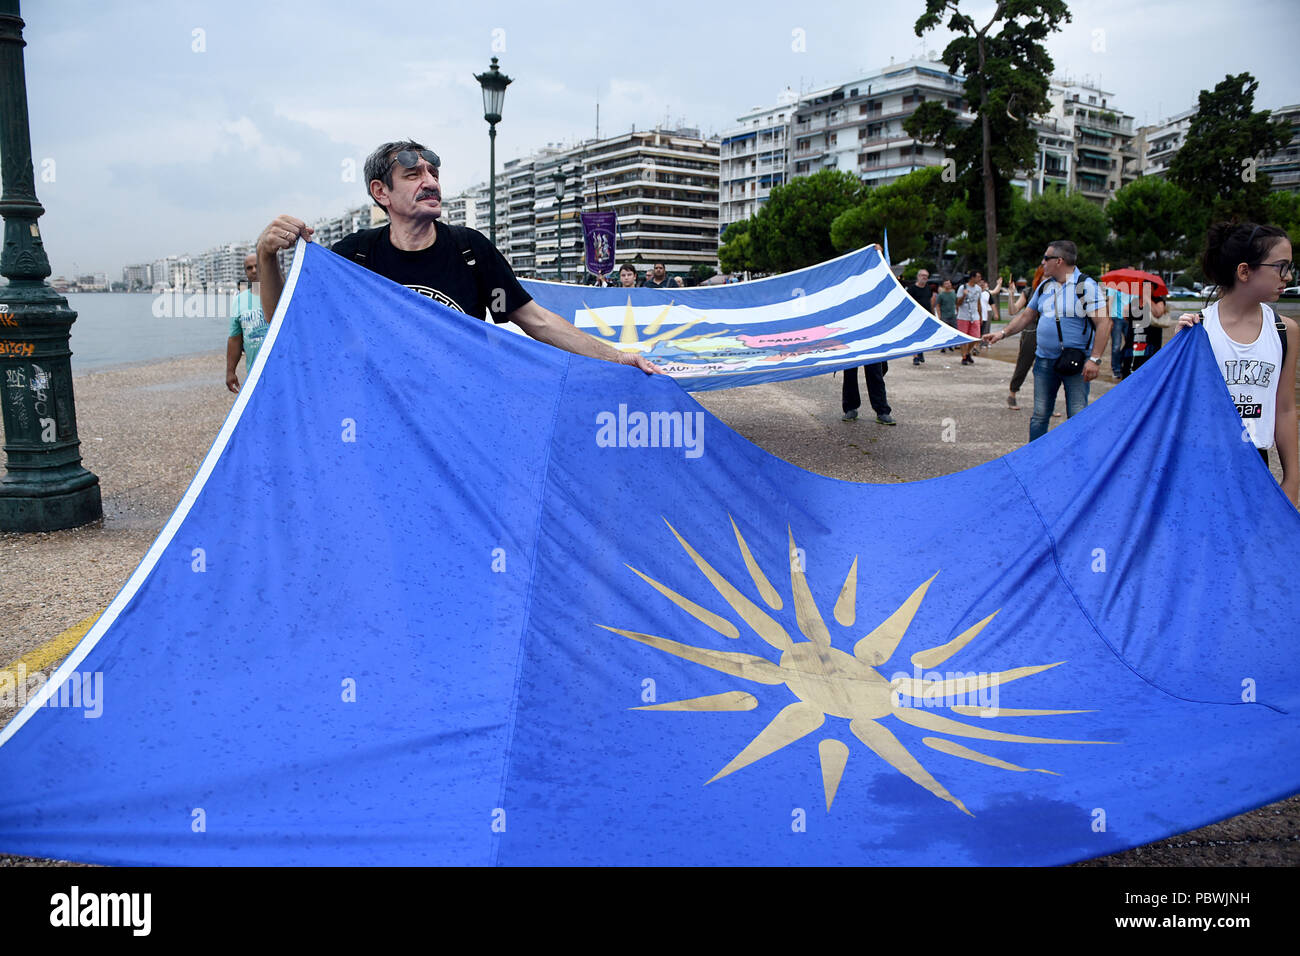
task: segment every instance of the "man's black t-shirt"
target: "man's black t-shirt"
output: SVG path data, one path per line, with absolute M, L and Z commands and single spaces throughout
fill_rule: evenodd
M 389 226 L 354 233 L 333 244 L 331 251 L 357 262 L 374 272 L 458 311 L 483 319 L 488 313 L 498 323 L 507 321 L 507 315 L 532 300 L 520 285 L 508 263 L 487 237 L 472 229 L 460 228 L 454 231 L 444 223 L 436 222 L 436 243 L 423 250 L 411 252 L 396 249 L 389 240 Z M 462 252 L 457 233 L 467 239 L 474 263 L 471 268 Z
M 927 285 L 923 287 L 915 284 L 912 284 L 905 287 L 905 291 L 911 297 L 923 308 L 928 312 L 932 310 L 931 301 L 933 294 Z

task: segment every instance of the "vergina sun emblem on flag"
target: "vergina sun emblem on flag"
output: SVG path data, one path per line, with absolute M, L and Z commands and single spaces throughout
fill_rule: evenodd
M 705 783 L 711 784 L 821 729 L 829 716 L 848 720 L 848 730 L 873 753 L 923 788 L 973 817 L 962 801 L 948 791 L 884 723 L 888 717 L 936 734 L 983 740 L 1031 744 L 1082 745 L 1116 743 L 1027 736 L 985 729 L 933 712 L 935 702 L 1029 677 L 1067 662 L 1034 665 L 955 679 L 886 678 L 877 668 L 893 656 L 938 572 L 919 585 L 900 607 L 854 645 L 852 656 L 832 646 L 830 628 L 813 598 L 789 527 L 791 595 L 797 628 L 806 640 L 794 640 L 783 625 L 747 597 L 701 556 L 665 518 L 668 528 L 712 586 L 750 629 L 781 656 L 776 663 L 763 656 L 697 647 L 658 636 L 597 624 L 602 628 L 661 651 L 745 680 L 767 685 L 785 685 L 798 700 L 785 706 L 742 751 Z M 651 705 L 634 710 L 717 712 L 754 710 L 759 699 L 744 690 Z M 740 639 L 738 626 L 627 564 L 636 575 L 697 620 L 728 639 Z M 831 808 L 851 751 L 846 743 L 830 735 L 819 742 L 818 751 L 827 811 Z M 918 668 L 933 668 L 971 644 L 999 612 L 995 611 L 944 644 L 914 653 L 909 660 Z M 931 750 L 1008 771 L 1056 774 L 1048 769 L 1022 767 L 939 736 L 926 736 L 921 742 Z M 761 598 L 774 612 L 783 610 L 783 600 L 762 570 L 733 518 L 731 523 L 743 561 Z M 846 629 L 855 625 L 857 560 L 855 556 L 833 608 L 834 620 Z M 959 716 L 1028 717 L 1084 713 L 1093 711 L 999 708 L 987 714 L 979 706 L 955 705 L 946 708 Z M 922 701 L 923 707 L 902 706 L 902 697 Z
M 664 306 L 643 330 L 647 338 L 642 339 L 636 320 L 636 311 L 628 298 L 621 327 L 618 332 L 594 310 L 586 306 L 584 310 L 597 329 L 597 336 L 623 352 L 649 352 L 661 343 L 671 343 L 678 345 L 700 342 L 721 337 L 733 333 L 730 329 L 684 337 L 686 332 L 705 321 L 707 315 L 691 309 L 691 314 L 700 316 L 661 333 L 661 326 L 673 311 L 673 303 Z

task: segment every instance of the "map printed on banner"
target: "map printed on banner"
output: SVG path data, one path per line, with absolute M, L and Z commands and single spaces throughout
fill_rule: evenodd
M 601 288 L 523 279 L 522 284 L 536 302 L 620 350 L 640 352 L 691 391 L 720 389 L 806 377 L 974 341 L 915 304 L 895 277 L 878 249 L 872 246 L 806 269 L 754 281 L 696 288 Z

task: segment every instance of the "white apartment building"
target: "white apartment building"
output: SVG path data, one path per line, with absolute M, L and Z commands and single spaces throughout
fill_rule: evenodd
M 244 258 L 255 250 L 254 243 L 246 241 L 226 244 L 212 248 L 193 258 L 193 283 L 202 288 L 220 291 L 234 291 L 245 278 L 243 266 Z
M 1057 120 L 1063 130 L 1072 124 L 1074 143 L 1073 174 L 1069 182 L 1069 192 L 1077 191 L 1099 204 L 1104 204 L 1121 188 L 1136 179 L 1140 173 L 1141 160 L 1134 140 L 1133 117 L 1115 109 L 1113 94 L 1087 83 L 1077 83 L 1067 79 L 1054 79 L 1049 94 L 1052 106 L 1047 118 Z
M 1135 145 L 1140 155 L 1140 171 L 1142 175 L 1167 176 L 1173 157 L 1185 142 L 1190 128 L 1192 118 L 1196 115 L 1197 109 L 1189 109 L 1154 124 L 1139 128 Z
M 486 184 L 479 184 L 468 189 L 456 196 L 444 198 L 442 220 L 449 225 L 463 226 L 485 232 L 489 212 L 485 202 L 480 208 L 478 194 L 480 189 L 486 194 Z M 480 219 L 484 225 L 480 225 Z
M 716 268 L 718 224 L 718 141 L 701 139 L 698 130 L 654 130 L 629 133 L 568 147 L 552 144 L 528 156 L 507 162 L 498 178 L 497 245 L 520 276 L 580 282 L 586 279 L 580 212 L 610 209 L 618 214 L 618 260 L 635 264 L 642 273 L 661 260 L 670 273 L 681 275 L 698 263 Z M 487 190 L 484 185 L 474 197 L 479 231 L 487 233 Z
M 670 275 L 681 275 L 697 264 L 717 269 L 720 157 L 719 140 L 702 138 L 696 129 L 634 131 L 584 145 L 583 186 L 584 208 L 594 209 L 597 187 L 602 208 L 617 212 L 619 225 L 617 256 L 620 263 L 633 263 L 641 275 L 655 263 L 662 261 Z
M 1139 129 L 1135 145 L 1139 153 L 1141 175 L 1167 176 L 1173 159 L 1185 143 L 1197 110 L 1193 108 Z M 1289 105 L 1271 111 L 1271 117 L 1285 121 L 1290 129 L 1290 141 L 1270 156 L 1260 158 L 1257 172 L 1269 176 L 1271 190 L 1300 192 L 1300 105 Z
M 156 260 L 152 265 L 150 275 L 154 292 L 170 289 L 191 290 L 197 287 L 195 262 L 188 255 L 180 256 L 172 255 Z
M 777 99 L 774 107 L 756 107 L 737 118 L 737 125 L 722 133 L 720 143 L 719 221 L 720 232 L 733 222 L 745 220 L 756 214 L 773 189 L 785 182 L 788 159 L 787 138 L 791 117 L 798 100 L 798 95 L 788 88 Z
M 467 188 L 456 196 L 444 197 L 442 221 L 450 225 L 463 226 L 474 229 L 486 236 L 490 236 L 490 218 L 491 214 L 489 188 L 487 181 Z M 504 238 L 506 234 L 503 217 L 507 210 L 505 181 L 498 176 L 497 192 L 498 238 Z
M 885 185 L 919 169 L 943 164 L 946 155 L 943 148 L 925 145 L 907 134 L 902 126 L 922 102 L 937 101 L 957 113 L 961 123 L 974 121 L 963 100 L 964 78 L 950 74 L 941 64 L 925 59 L 913 59 L 888 66 L 852 81 L 802 96 L 793 114 L 790 133 L 789 179 L 832 168 L 854 173 L 871 187 Z
M 149 264 L 126 265 L 123 269 L 123 281 L 129 291 L 151 289 L 152 285 L 150 277 L 151 269 Z
M 1072 118 L 1048 115 L 1031 121 L 1037 137 L 1038 147 L 1035 158 L 1035 168 L 1027 173 L 1020 173 L 1011 183 L 1022 188 L 1027 199 L 1041 195 L 1050 188 L 1057 188 L 1069 191 L 1072 185 L 1075 156 L 1074 131 Z
M 1286 121 L 1290 127 L 1291 135 L 1290 141 L 1277 152 L 1263 159 L 1259 166 L 1259 172 L 1269 175 L 1271 189 L 1275 191 L 1300 192 L 1300 105 L 1289 105 L 1272 111 L 1273 120 L 1281 119 Z
M 385 218 L 382 208 L 371 203 L 348 210 L 340 215 L 320 219 L 313 223 L 313 231 L 312 241 L 319 243 L 323 248 L 328 248 L 341 239 L 357 231 L 372 228 Z M 380 214 L 377 218 L 376 211 Z
M 580 216 L 583 206 L 583 149 L 579 147 L 562 153 L 555 153 L 537 158 L 534 167 L 535 191 L 533 241 L 535 274 L 537 278 L 582 281 L 584 274 L 584 247 Z

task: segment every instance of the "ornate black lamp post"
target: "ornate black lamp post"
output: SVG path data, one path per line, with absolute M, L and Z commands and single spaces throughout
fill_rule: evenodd
M 556 185 L 557 212 L 556 219 L 557 237 L 557 281 L 563 281 L 563 275 L 562 216 L 562 212 L 564 200 L 564 189 L 566 177 L 562 170 L 557 170 L 551 176 Z
M 512 82 L 511 78 L 500 72 L 497 57 L 492 57 L 489 70 L 474 76 L 482 88 L 484 108 L 484 119 L 489 123 L 490 149 L 490 171 L 489 194 L 490 218 L 490 239 L 496 244 L 495 217 L 496 194 L 495 189 L 495 148 L 496 124 L 501 121 L 501 113 L 506 87 Z
M 69 332 L 77 313 L 43 280 L 52 273 L 36 221 L 44 212 L 35 195 L 25 83 L 22 29 L 18 0 L 0 0 L 0 173 L 3 179 L 0 213 L 4 220 L 4 243 L 0 258 L 0 273 L 10 281 L 0 293 L 0 389 L 5 439 L 6 473 L 0 479 L 0 531 L 49 531 L 77 526 L 103 517 L 98 478 L 81 466 L 70 363 Z

